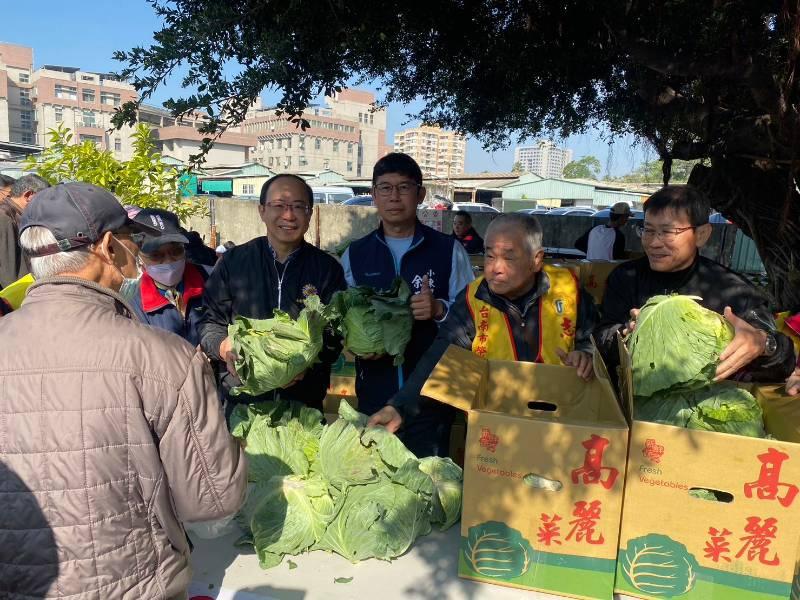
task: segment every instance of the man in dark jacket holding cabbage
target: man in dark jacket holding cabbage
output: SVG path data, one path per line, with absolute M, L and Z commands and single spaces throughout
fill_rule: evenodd
M 735 337 L 722 353 L 716 373 L 717 381 L 735 376 L 754 381 L 782 382 L 794 368 L 794 351 L 791 341 L 777 330 L 767 300 L 748 282 L 728 268 L 700 255 L 699 250 L 709 241 L 712 231 L 709 221 L 710 207 L 706 198 L 692 186 L 666 186 L 651 196 L 645 204 L 645 222 L 639 231 L 646 257 L 622 264 L 610 274 L 602 306 L 602 319 L 593 333 L 605 360 L 611 368 L 619 363 L 616 334 L 634 328 L 639 309 L 653 296 L 668 294 L 698 295 L 703 306 L 724 316 L 734 329 Z

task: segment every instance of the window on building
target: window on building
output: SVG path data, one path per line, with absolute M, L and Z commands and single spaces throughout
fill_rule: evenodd
M 299 149 L 304 150 L 305 148 L 305 136 L 299 136 Z
M 94 90 L 88 89 L 82 89 L 82 98 L 83 102 L 95 102 L 96 96 Z
M 77 100 L 77 88 L 75 87 L 67 86 L 59 84 L 55 84 L 55 92 L 56 98 L 73 100 Z
M 83 124 L 84 127 L 96 127 L 95 114 L 92 110 L 88 110 L 82 110 Z
M 89 135 L 80 135 L 80 143 L 86 142 L 90 142 L 94 143 L 98 147 L 102 145 L 102 141 L 101 137 L 97 136 Z
M 359 122 L 362 122 L 362 114 L 360 111 L 358 114 L 358 118 Z
M 27 73 L 23 72 L 19 73 L 19 82 L 22 83 L 29 83 L 30 81 L 30 75 Z
M 286 141 L 286 147 L 287 149 L 291 149 L 292 145 L 292 139 L 290 138 L 289 137 Z
M 273 157 L 269 157 L 268 162 L 269 166 L 273 166 L 274 162 L 274 161 Z
M 349 171 L 349 172 L 353 170 L 353 163 L 349 161 L 347 163 L 347 171 Z
M 292 158 L 291 156 L 287 156 L 285 160 L 285 165 L 287 168 L 292 166 Z
M 30 90 L 24 89 L 19 89 L 20 101 L 21 104 L 27 106 L 31 104 L 30 95 Z
M 299 164 L 301 167 L 309 165 L 308 164 L 308 162 L 305 156 L 300 156 L 299 160 Z
M 120 106 L 121 102 L 121 98 L 120 94 L 116 93 L 106 92 L 101 92 L 101 98 L 100 100 L 102 104 L 107 105 L 116 106 Z
M 122 143 L 120 138 L 115 138 L 114 143 L 114 150 L 119 153 L 122 149 Z
M 63 120 L 63 108 L 61 107 L 55 107 L 54 109 L 55 121 L 58 122 L 62 122 Z
M 315 150 L 320 150 L 321 148 L 321 139 L 319 138 L 315 138 Z
M 334 153 L 338 153 L 339 151 L 339 143 L 338 141 L 334 141 L 333 144 L 333 151 Z
M 373 123 L 374 114 L 372 113 L 370 113 L 369 116 L 369 124 L 372 125 Z
M 33 133 L 22 133 L 21 135 L 21 139 L 22 143 L 27 143 L 31 144 L 34 143 Z
M 349 155 L 353 154 L 353 145 L 352 143 L 348 143 L 347 152 Z
M 243 184 L 242 189 L 243 187 L 242 191 L 244 195 L 254 195 L 254 184 Z
M 282 148 L 282 144 L 283 140 L 282 139 L 278 139 L 276 142 L 276 147 L 277 149 L 281 149 Z

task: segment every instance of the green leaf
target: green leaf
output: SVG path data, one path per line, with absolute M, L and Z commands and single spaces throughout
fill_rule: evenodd
M 349 583 L 353 581 L 353 577 L 337 577 L 339 578 L 334 578 L 334 583 L 341 584 L 345 584 Z
M 286 426 L 271 427 L 269 417 L 265 415 L 259 415 L 253 421 L 247 437 L 245 451 L 248 457 L 248 476 L 251 481 L 265 481 L 275 476 L 290 475 L 308 475 L 310 463 L 304 449 L 307 440 L 304 436 L 300 435 L 303 430 L 299 427 L 290 428 Z
M 427 457 L 420 460 L 419 469 L 430 476 L 434 486 L 432 522 L 442 530 L 450 528 L 461 516 L 463 484 L 463 470 L 449 458 Z
M 287 386 L 301 373 L 315 363 L 323 345 L 323 330 L 327 323 L 318 297 L 312 296 L 306 300 L 306 305 L 295 320 L 285 313 L 276 309 L 273 318 L 260 320 L 237 316 L 227 330 L 237 355 L 236 370 L 243 384 L 231 391 L 234 396 L 243 393 L 255 396 Z
M 343 491 L 349 486 L 358 485 L 375 481 L 377 477 L 376 467 L 379 459 L 374 456 L 371 451 L 361 444 L 359 430 L 350 423 L 343 419 L 339 419 L 334 424 L 325 426 L 320 440 L 319 459 L 315 467 L 328 483 L 338 490 Z
M 296 476 L 274 477 L 258 488 L 259 500 L 250 520 L 250 528 L 262 568 L 267 568 L 277 565 L 285 554 L 298 554 L 308 549 L 322 537 L 329 522 L 334 517 L 334 502 L 328 494 L 326 483 L 316 478 L 306 479 Z
M 410 340 L 413 323 L 413 318 L 409 304 L 411 294 L 407 284 L 401 277 L 394 279 L 391 289 L 384 291 L 377 291 L 368 286 L 353 287 L 335 294 L 331 302 L 339 317 L 338 328 L 344 339 L 344 347 L 357 356 L 373 354 L 386 354 L 394 357 L 394 365 L 402 364 L 406 346 Z
M 297 563 L 291 560 L 287 560 L 287 563 L 290 571 L 297 568 Z
M 720 355 L 733 338 L 733 327 L 720 315 L 703 307 L 688 295 L 654 296 L 642 308 L 635 328 L 627 341 L 632 360 L 634 392 L 640 396 L 650 396 L 659 391 L 683 389 L 696 389 L 712 382 Z
M 416 538 L 430 532 L 430 502 L 401 484 L 381 480 L 370 484 L 356 486 L 349 489 L 335 519 L 331 523 L 315 549 L 333 551 L 354 562 L 370 558 L 388 560 L 404 554 Z
M 462 547 L 462 552 L 467 565 L 476 573 L 483 576 L 501 579 L 509 579 L 519 577 L 525 574 L 536 558 L 532 546 L 522 535 L 518 530 L 508 527 L 504 522 L 490 521 L 470 528 L 466 542 Z
M 398 437 L 383 427 L 371 427 L 365 430 L 361 436 L 361 441 L 364 446 L 370 447 L 374 446 L 378 454 L 384 463 L 395 469 L 399 468 L 406 464 L 409 460 L 416 461 L 415 455 L 409 451 Z
M 624 576 L 630 585 L 643 593 L 661 597 L 676 597 L 687 593 L 693 589 L 699 568 L 697 561 L 684 545 L 664 535 L 650 534 L 629 541 L 627 548 L 621 552 L 621 568 Z

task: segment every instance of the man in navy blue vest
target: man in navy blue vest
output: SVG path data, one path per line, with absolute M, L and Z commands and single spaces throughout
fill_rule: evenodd
M 382 223 L 376 230 L 351 244 L 342 257 L 346 280 L 350 286 L 367 285 L 377 289 L 388 289 L 396 275 L 402 276 L 414 292 L 411 305 L 415 320 L 411 339 L 406 349 L 402 366 L 395 367 L 390 356 L 357 357 L 356 389 L 361 413 L 372 414 L 384 407 L 403 385 L 421 357 L 436 337 L 439 322 L 444 320 L 455 297 L 474 277 L 469 258 L 460 242 L 419 222 L 416 212 L 425 195 L 420 167 L 410 156 L 400 153 L 390 153 L 378 161 L 373 169 L 372 194 Z M 419 456 L 446 454 L 453 413 L 448 407 L 436 402 L 423 406 L 419 416 L 400 435 L 410 450 Z

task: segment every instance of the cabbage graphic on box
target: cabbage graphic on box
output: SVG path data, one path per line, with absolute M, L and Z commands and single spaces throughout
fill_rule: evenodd
M 469 529 L 467 541 L 463 548 L 464 557 L 469 567 L 476 573 L 483 576 L 501 579 L 509 579 L 519 577 L 527 572 L 534 557 L 534 551 L 528 540 L 524 538 L 518 530 L 511 528 L 502 522 L 490 521 L 474 526 Z
M 637 590 L 654 596 L 673 597 L 687 593 L 694 587 L 699 566 L 695 558 L 684 545 L 664 535 L 650 534 L 629 541 L 627 548 L 621 554 L 621 568 L 626 580 Z

